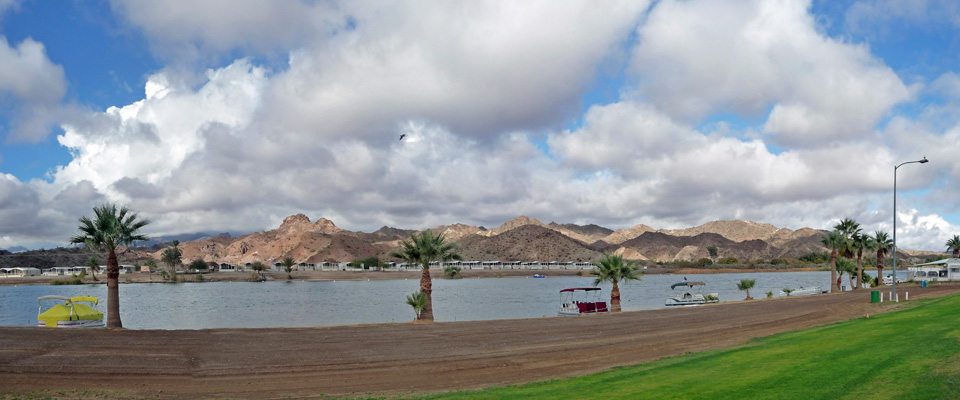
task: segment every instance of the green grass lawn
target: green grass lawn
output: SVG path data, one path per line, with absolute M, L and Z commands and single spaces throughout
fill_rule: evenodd
M 755 340 L 741 347 L 669 358 L 646 364 L 620 368 L 579 378 L 557 380 L 471 392 L 458 392 L 425 397 L 429 399 L 512 399 L 529 398 L 562 399 L 888 399 L 960 399 L 960 295 L 924 301 L 909 309 Z

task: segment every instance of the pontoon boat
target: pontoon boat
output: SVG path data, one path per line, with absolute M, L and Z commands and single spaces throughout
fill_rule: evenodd
M 671 285 L 671 289 L 684 291 L 682 293 L 678 293 L 668 297 L 665 302 L 665 306 L 694 306 L 712 303 L 719 303 L 719 298 L 718 293 L 709 293 L 705 295 L 701 292 L 705 286 L 705 282 L 699 282 L 685 281 Z M 699 287 L 698 293 L 692 293 L 693 289 Z
M 100 327 L 104 326 L 104 314 L 97 309 L 98 300 L 96 297 L 84 296 L 69 297 L 52 295 L 38 297 L 39 306 L 37 319 L 39 327 L 61 327 L 65 328 L 82 327 Z M 64 303 L 57 303 L 43 312 L 44 300 L 62 301 Z
M 600 300 L 601 288 L 593 287 L 588 287 L 584 288 L 571 288 L 560 290 L 561 300 L 561 306 L 559 311 L 559 315 L 564 316 L 572 316 L 585 314 L 608 313 L 609 310 L 605 301 Z

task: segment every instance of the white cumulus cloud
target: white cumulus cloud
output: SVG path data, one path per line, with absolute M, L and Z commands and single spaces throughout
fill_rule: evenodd
M 50 61 L 43 44 L 28 38 L 12 47 L 4 36 L 0 37 L 0 103 L 13 120 L 7 137 L 7 141 L 20 141 L 37 142 L 46 138 L 60 111 L 60 102 L 66 92 L 67 84 L 62 67 Z
M 892 70 L 870 54 L 867 46 L 850 44 L 825 36 L 818 31 L 815 18 L 809 12 L 810 2 L 805 0 L 737 1 L 704 0 L 680 2 L 671 0 L 658 3 L 638 32 L 640 39 L 634 51 L 633 68 L 640 83 L 640 95 L 656 103 L 671 115 L 697 120 L 716 112 L 733 112 L 749 116 L 761 116 L 769 110 L 764 128 L 778 146 L 807 147 L 863 137 L 897 104 L 910 98 L 910 91 Z

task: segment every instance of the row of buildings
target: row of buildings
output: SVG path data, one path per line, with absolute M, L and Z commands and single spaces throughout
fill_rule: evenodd
M 585 262 L 544 262 L 536 261 L 528 262 L 514 261 L 510 262 L 494 261 L 451 261 L 447 262 L 431 262 L 431 268 L 440 268 L 455 266 L 465 270 L 588 270 L 595 268 L 594 264 Z M 960 281 L 960 258 L 951 258 L 907 267 L 907 281 Z M 301 262 L 293 266 L 294 270 L 303 271 L 351 271 L 374 270 L 396 271 L 419 270 L 419 265 L 391 262 L 383 263 L 384 267 L 356 266 L 348 262 L 331 262 L 313 263 Z M 91 272 L 91 268 L 84 266 L 74 266 L 70 267 L 53 267 L 45 269 L 15 267 L 11 268 L 0 268 L 0 277 L 47 276 L 68 276 Z M 253 271 L 251 263 L 236 264 L 232 263 L 220 263 L 215 265 L 214 271 L 233 272 Z M 149 272 L 149 268 L 126 265 L 120 265 L 120 274 L 140 272 Z M 284 271 L 284 267 L 280 262 L 267 264 L 272 271 Z M 107 266 L 99 266 L 97 273 L 105 273 Z
M 431 262 L 431 268 L 441 268 L 453 266 L 471 270 L 491 269 L 496 270 L 562 270 L 566 269 L 587 270 L 594 268 L 593 263 L 581 262 L 542 262 L 538 261 L 528 262 L 514 261 L 510 262 L 492 261 L 451 261 L 447 262 Z M 349 262 L 328 262 L 314 263 L 300 262 L 293 266 L 293 270 L 304 271 L 352 271 L 373 270 L 396 271 L 419 270 L 419 265 L 409 265 L 405 263 L 388 262 L 382 263 L 383 267 L 360 265 L 356 266 Z M 83 266 L 73 266 L 71 267 L 52 267 L 47 269 L 27 268 L 0 268 L 0 277 L 47 276 L 65 276 L 78 275 L 84 272 L 91 274 L 91 267 Z M 253 263 L 210 263 L 213 271 L 236 272 L 253 271 Z M 120 266 L 120 273 L 125 274 L 139 272 L 151 272 L 148 267 L 140 267 L 125 264 Z M 284 266 L 279 262 L 264 264 L 272 271 L 284 271 Z M 98 266 L 96 273 L 106 273 L 106 266 Z
M 442 268 L 450 266 L 455 266 L 466 270 L 478 269 L 509 270 L 513 269 L 520 270 L 525 269 L 534 270 L 555 269 L 553 270 L 571 269 L 586 270 L 594 268 L 594 264 L 585 262 L 559 262 L 555 261 L 547 262 L 534 261 L 530 262 L 512 261 L 508 262 L 496 261 L 449 261 L 445 262 L 431 262 L 431 268 Z M 383 267 L 361 265 L 357 266 L 349 262 L 329 262 L 313 263 L 301 262 L 294 265 L 294 270 L 305 271 L 345 271 L 378 270 L 393 271 L 419 270 L 421 266 L 404 263 L 388 262 L 382 263 Z M 235 264 L 229 263 L 220 263 L 217 267 L 219 271 L 252 271 L 252 263 Z M 276 262 L 268 265 L 272 271 L 284 271 L 282 263 Z

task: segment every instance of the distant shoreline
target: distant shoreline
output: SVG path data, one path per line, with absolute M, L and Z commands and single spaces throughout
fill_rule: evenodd
M 293 271 L 291 281 L 375 280 L 408 279 L 419 279 L 422 271 Z M 462 279 L 468 279 L 510 277 L 531 277 L 535 274 L 541 274 L 547 277 L 574 277 L 579 272 L 584 276 L 591 277 L 590 270 L 461 270 Z M 780 272 L 818 271 L 823 269 L 817 268 L 789 268 L 777 269 L 769 268 L 747 269 L 723 268 L 686 268 L 676 269 L 649 267 L 642 272 L 646 275 L 657 275 L 668 274 L 683 275 L 729 273 L 755 273 Z M 48 285 L 55 279 L 68 279 L 70 276 L 33 276 L 29 277 L 0 277 L 0 286 L 29 285 Z M 202 282 L 242 282 L 249 281 L 254 272 L 214 272 L 205 274 Z M 165 281 L 157 274 L 133 273 L 120 275 L 120 283 L 160 283 Z M 271 271 L 264 273 L 268 281 L 287 281 L 287 273 Z M 98 281 L 94 281 L 90 275 L 84 279 L 84 284 L 106 284 L 106 274 L 97 274 Z M 185 283 L 197 283 L 198 274 L 181 274 L 177 275 L 186 278 Z M 432 279 L 445 279 L 440 269 L 431 269 Z

